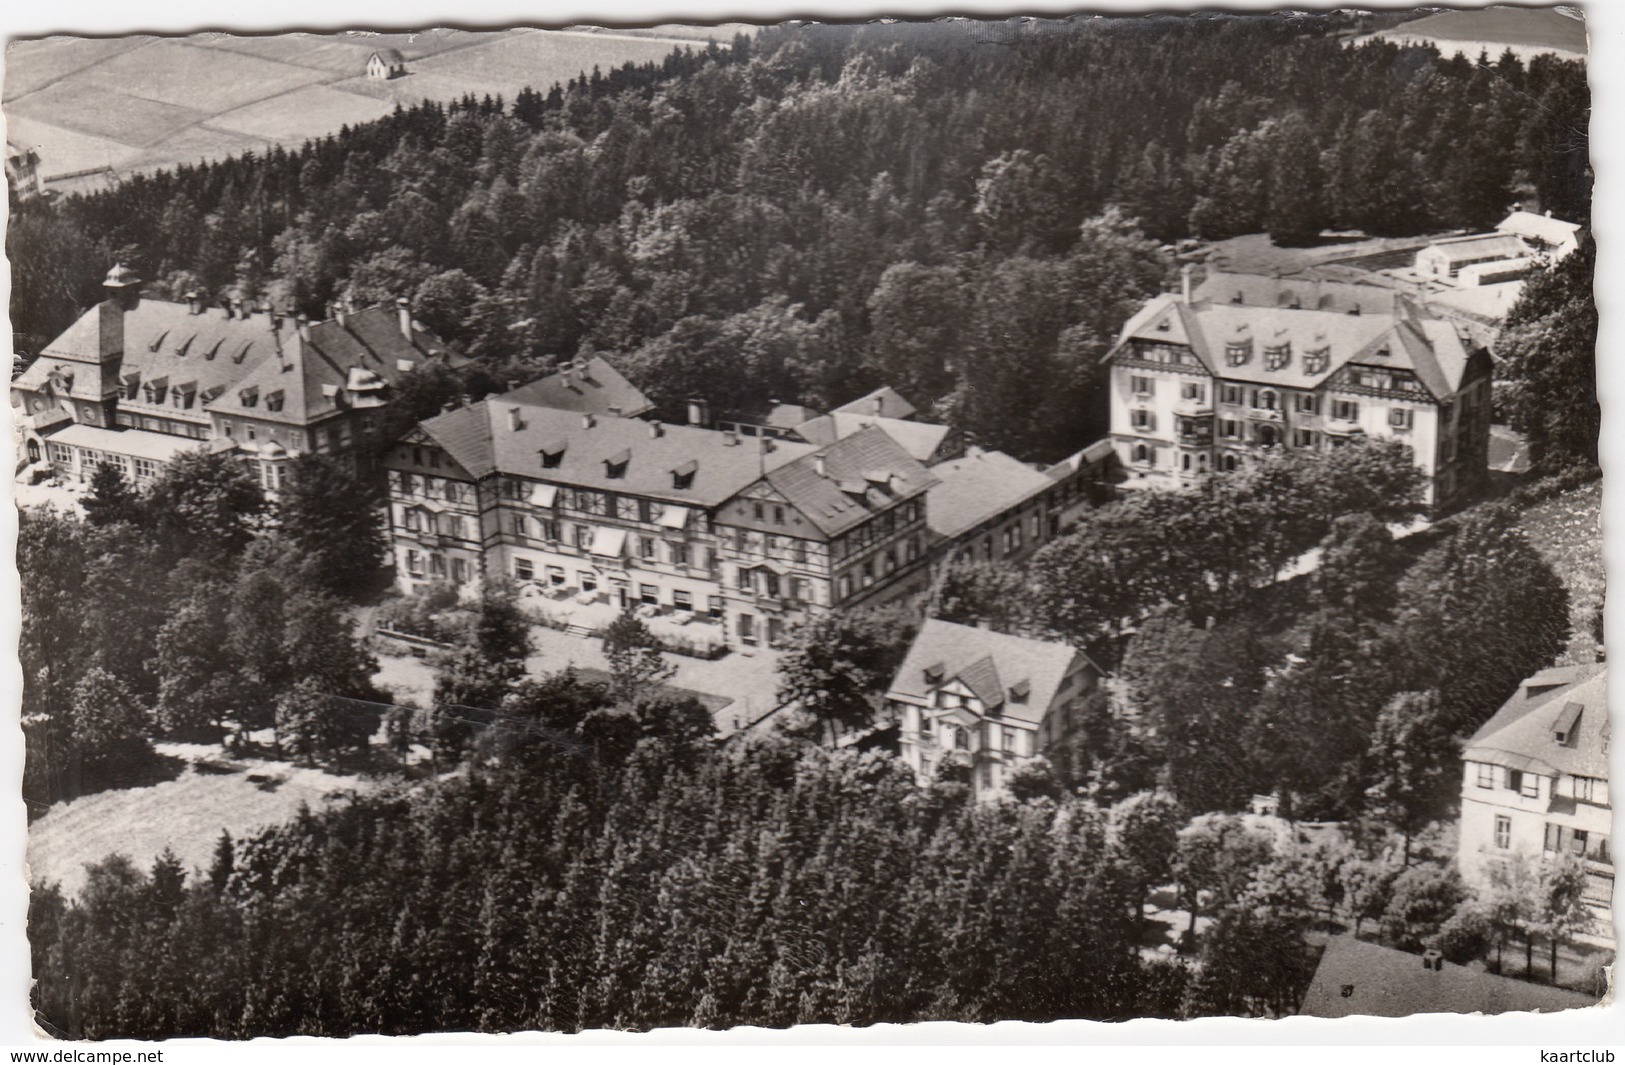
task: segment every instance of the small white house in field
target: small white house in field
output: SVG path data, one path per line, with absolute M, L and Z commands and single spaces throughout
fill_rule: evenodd
M 405 75 L 406 71 L 405 59 L 399 51 L 391 48 L 373 52 L 367 62 L 366 71 L 369 78 L 380 80 L 387 80 Z

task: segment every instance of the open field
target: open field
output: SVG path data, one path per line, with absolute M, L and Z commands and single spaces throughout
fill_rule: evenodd
M 1605 576 L 1602 554 L 1601 505 L 1601 483 L 1594 483 L 1535 504 L 1523 512 L 1520 522 L 1530 540 L 1562 579 L 1570 594 L 1571 640 L 1562 662 L 1584 663 L 1596 660 L 1592 632 L 1593 615 L 1603 599 Z
M 1522 60 L 1544 52 L 1556 52 L 1567 58 L 1584 58 L 1588 52 L 1585 22 L 1550 8 L 1523 8 L 1499 6 L 1487 9 L 1442 11 L 1380 32 L 1372 36 L 1408 43 L 1423 41 L 1433 42 L 1446 55 L 1459 51 L 1475 59 L 1480 52 L 1487 52 L 1493 62 L 1509 46 Z
M 58 882 L 70 896 L 84 883 L 84 867 L 117 852 L 147 870 L 167 846 L 187 869 L 208 869 L 216 841 L 223 829 L 239 840 L 259 829 L 292 819 L 302 803 L 319 812 L 324 804 L 370 786 L 357 777 L 341 776 L 285 763 L 244 760 L 227 772 L 202 772 L 190 767 L 175 779 L 145 787 L 105 791 L 55 806 L 28 828 L 27 853 L 31 883 Z M 160 752 L 169 754 L 168 745 L 160 745 Z
M 708 39 L 727 43 L 744 26 L 662 28 L 469 31 L 437 29 L 407 34 L 292 34 L 258 37 L 209 34 L 183 38 L 136 37 L 101 39 L 58 37 L 14 42 L 8 47 L 3 100 L 10 140 L 36 149 L 45 186 L 71 192 L 86 185 L 67 178 L 93 168 L 108 168 L 114 176 L 219 158 L 278 145 L 296 149 L 304 141 L 389 115 L 397 104 L 499 94 L 510 99 L 526 86 L 542 91 L 589 71 L 662 60 L 675 47 L 703 47 Z M 365 62 L 379 48 L 397 48 L 407 60 L 407 75 L 387 82 L 367 79 Z

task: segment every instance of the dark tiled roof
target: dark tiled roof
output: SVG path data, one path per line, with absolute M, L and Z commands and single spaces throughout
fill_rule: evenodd
M 1339 935 L 1331 936 L 1300 1008 L 1301 1015 L 1325 1018 L 1353 1016 L 1400 1017 L 1423 1013 L 1461 1013 L 1550 1012 L 1596 1005 L 1595 999 L 1572 991 L 1491 974 L 1444 962 L 1440 970 L 1425 969 L 1420 956 Z
M 1470 739 L 1463 753 L 1464 760 L 1506 763 L 1506 755 L 1522 763 L 1516 767 L 1549 774 L 1556 772 L 1600 778 L 1609 776 L 1608 745 L 1610 729 L 1606 699 L 1606 667 L 1596 666 L 1563 674 L 1554 670 L 1534 677 Z M 1558 744 L 1553 733 L 1561 719 L 1575 718 L 1568 743 Z
M 891 386 L 882 386 L 867 394 L 836 408 L 832 413 L 857 414 L 872 416 L 877 415 L 888 418 L 905 419 L 913 418 L 918 409 Z M 880 408 L 875 408 L 878 399 Z
M 123 353 L 116 380 L 105 382 L 106 387 L 119 386 L 133 374 L 142 382 L 163 378 L 167 386 L 195 382 L 200 392 L 242 379 L 275 351 L 268 318 L 260 314 L 246 320 L 212 308 L 195 315 L 187 304 L 144 299 L 133 310 L 122 313 Z M 46 347 L 44 352 L 15 383 L 17 387 L 36 388 L 52 370 L 68 362 L 76 364 L 72 394 L 86 397 L 102 387 L 96 374 L 79 369 L 85 364 L 95 364 L 99 357 L 102 317 L 108 313 L 119 315 L 115 304 L 105 303 L 92 308 Z M 167 401 L 160 405 L 148 404 L 139 385 L 135 400 L 120 400 L 120 406 L 137 412 L 177 414 Z M 192 410 L 201 417 L 203 404 L 197 402 Z
M 898 501 L 918 495 L 935 483 L 935 478 L 883 430 L 871 426 L 819 450 L 825 470 L 820 474 L 816 457 L 807 454 L 768 473 L 767 482 L 827 536 L 838 535 Z
M 579 370 L 561 371 L 526 384 L 501 397 L 502 401 L 533 405 L 580 413 L 611 414 L 614 407 L 620 416 L 638 418 L 654 409 L 650 400 L 610 363 L 602 357 L 595 357 L 586 363 L 585 373 Z
M 1189 346 L 1203 367 L 1217 378 L 1309 390 L 1325 384 L 1339 369 L 1353 362 L 1411 371 L 1436 398 L 1444 399 L 1459 389 L 1472 353 L 1452 324 L 1435 317 L 1406 297 L 1387 289 L 1347 283 L 1216 274 L 1197 288 L 1189 305 L 1172 293 L 1154 298 L 1131 317 L 1108 358 L 1116 355 L 1123 341 L 1135 339 Z M 1224 348 L 1234 341 L 1248 344 L 1251 354 L 1245 364 L 1230 366 Z M 1263 349 L 1285 344 L 1290 354 L 1285 365 L 1271 370 Z M 1327 363 L 1312 374 L 1305 363 L 1306 352 L 1325 350 Z M 1358 304 L 1360 314 L 1347 313 Z
M 477 479 L 498 471 L 551 483 L 663 499 L 709 507 L 720 504 L 778 466 L 808 454 L 814 449 L 800 442 L 769 441 L 765 450 L 762 441 L 689 426 L 660 426 L 631 418 L 589 415 L 492 399 L 430 418 L 420 426 Z M 540 453 L 563 444 L 563 454 L 556 467 L 543 468 Z M 693 479 L 687 488 L 675 488 L 673 474 L 693 463 Z M 609 477 L 609 466 L 626 460 L 621 477 Z M 510 412 L 519 410 L 519 428 L 513 428 Z
M 1066 644 L 1036 640 L 930 618 L 921 629 L 888 690 L 895 695 L 921 701 L 927 700 L 932 689 L 941 685 L 926 682 L 925 669 L 936 665 L 942 667 L 942 684 L 962 679 L 989 707 L 1003 703 L 1003 715 L 1037 724 L 1057 697 L 1061 683 L 1080 654 Z M 1025 681 L 1027 694 L 1025 703 L 1006 698 L 1005 685 L 1017 690 Z
M 973 451 L 963 457 L 933 466 L 930 472 L 938 479 L 928 495 L 927 514 L 929 527 L 936 536 L 951 539 L 1008 510 L 1052 486 L 1051 477 L 1002 452 L 992 451 Z

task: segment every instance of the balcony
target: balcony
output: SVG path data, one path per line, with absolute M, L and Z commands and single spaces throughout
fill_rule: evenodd
M 1247 408 L 1246 415 L 1250 420 L 1274 423 L 1278 424 L 1283 422 L 1284 418 L 1283 412 L 1278 408 L 1258 408 Z
M 1363 430 L 1356 420 L 1333 417 L 1325 421 L 1325 431 L 1330 435 L 1347 437 L 1357 435 L 1363 435 Z

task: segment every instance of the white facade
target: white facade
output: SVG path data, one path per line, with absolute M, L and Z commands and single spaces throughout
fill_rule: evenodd
M 1560 667 L 1536 676 L 1472 738 L 1464 751 L 1458 865 L 1469 884 L 1486 885 L 1495 864 L 1515 860 L 1536 863 L 1571 854 L 1582 862 L 1587 876 L 1586 900 L 1595 913 L 1592 935 L 1611 939 L 1610 909 L 1614 878 L 1611 835 L 1611 800 L 1607 769 L 1606 673 L 1598 667 Z

